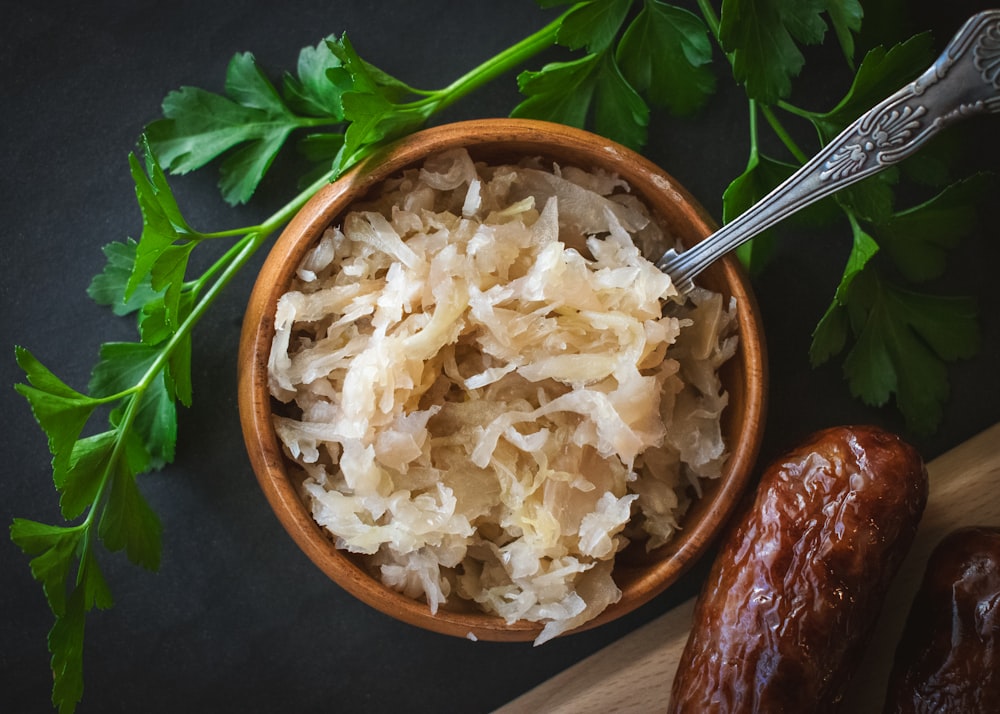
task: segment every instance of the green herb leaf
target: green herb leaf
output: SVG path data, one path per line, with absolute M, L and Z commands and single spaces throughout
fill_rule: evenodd
M 612 54 L 607 53 L 603 57 L 602 68 L 595 86 L 594 127 L 598 133 L 637 151 L 646 144 L 649 109 L 645 102 L 619 71 Z
M 191 380 L 191 334 L 187 333 L 178 339 L 170 354 L 166 369 L 167 385 L 170 390 L 184 406 L 191 406 L 193 391 Z M 139 328 L 142 342 L 150 346 L 158 346 L 175 334 L 166 323 L 166 307 L 162 298 L 150 302 L 143 306 L 139 318 Z M 177 309 L 179 321 L 187 319 L 195 303 L 195 296 L 190 292 L 182 290 Z
M 839 304 L 846 305 L 848 300 L 847 295 L 853 281 L 861 271 L 863 271 L 879 250 L 879 246 L 869 234 L 862 230 L 860 226 L 854 223 L 852 248 L 842 277 L 836 292 L 835 298 Z
M 602 52 L 610 46 L 618 33 L 632 4 L 632 0 L 598 0 L 588 3 L 582 3 L 572 9 L 563 19 L 558 30 L 557 41 L 562 45 L 571 49 L 587 48 L 588 52 L 595 53 Z
M 160 468 L 174 459 L 177 439 L 177 417 L 175 401 L 175 395 L 168 384 L 166 372 L 162 369 L 149 385 L 143 395 L 135 420 L 135 432 L 140 436 L 151 459 L 151 468 Z
M 331 162 L 341 150 L 344 144 L 344 135 L 333 133 L 318 133 L 305 136 L 298 144 L 300 152 L 308 159 L 315 162 Z
M 148 373 L 159 353 L 156 347 L 140 343 L 122 342 L 103 343 L 100 348 L 100 359 L 92 371 L 89 386 L 90 392 L 96 396 L 101 397 L 122 393 L 126 394 L 137 389 L 137 385 L 144 383 L 148 378 Z
M 153 152 L 170 171 L 183 174 L 201 167 L 234 147 L 245 144 L 236 154 L 227 158 L 221 165 L 220 186 L 225 200 L 231 204 L 245 203 L 253 194 L 267 169 L 291 132 L 301 125 L 297 116 L 289 109 L 249 52 L 233 56 L 228 68 L 225 85 L 226 97 L 192 87 L 184 87 L 168 95 L 163 103 L 164 119 L 151 123 L 146 130 Z
M 833 109 L 825 113 L 810 115 L 810 119 L 819 133 L 824 144 L 830 141 L 865 112 L 899 89 L 928 67 L 933 58 L 931 35 L 924 33 L 913 37 L 887 50 L 879 45 L 867 53 L 859 67 L 848 93 Z
M 52 702 L 57 708 L 60 714 L 69 714 L 74 711 L 76 705 L 82 698 L 84 686 L 83 673 L 83 653 L 85 622 L 85 594 L 79 587 L 74 589 L 65 612 L 57 617 L 49 633 L 48 644 L 51 655 L 51 665 L 53 676 Z
M 348 88 L 354 92 L 379 94 L 392 103 L 397 103 L 408 95 L 421 93 L 403 82 L 365 61 L 359 56 L 345 33 L 340 38 L 328 39 L 326 43 L 329 50 L 342 62 L 342 68 L 332 68 L 327 70 L 327 77 L 346 92 Z
M 510 112 L 513 117 L 533 118 L 557 122 L 580 128 L 585 126 L 595 89 L 595 70 L 599 63 L 599 54 L 589 54 L 576 60 L 546 64 L 540 71 L 524 71 L 517 78 L 519 89 L 527 97 Z
M 818 367 L 842 352 L 846 345 L 850 330 L 850 322 L 847 309 L 834 299 L 813 331 L 809 352 L 810 362 L 813 367 Z
M 745 212 L 794 172 L 794 166 L 755 152 L 751 157 L 747 167 L 741 175 L 732 181 L 723 194 L 723 223 L 727 224 Z M 764 231 L 751 240 L 737 248 L 737 255 L 753 276 L 758 276 L 770 261 L 774 248 L 775 237 L 773 231 Z
M 295 111 L 301 114 L 319 117 L 329 117 L 336 122 L 343 121 L 343 111 L 341 97 L 341 88 L 329 80 L 328 71 L 342 66 L 340 61 L 331 51 L 327 41 L 334 39 L 330 37 L 325 39 L 315 46 L 305 46 L 300 52 L 297 65 L 297 78 L 286 72 L 284 79 L 284 88 L 289 106 Z
M 54 526 L 23 518 L 15 518 L 10 528 L 11 539 L 27 554 L 37 556 L 29 562 L 33 577 L 41 583 L 51 610 L 57 616 L 64 614 L 66 609 L 66 586 L 67 574 L 74 561 L 77 548 L 82 535 L 82 530 L 75 527 Z
M 139 491 L 133 475 L 122 462 L 113 475 L 110 493 L 99 527 L 99 534 L 106 547 L 113 551 L 124 549 L 129 559 L 134 563 L 152 571 L 158 570 L 160 561 L 162 524 Z
M 846 344 L 849 330 L 849 314 L 847 308 L 850 301 L 850 289 L 855 279 L 866 267 L 879 250 L 878 244 L 856 222 L 852 222 L 853 234 L 852 249 L 850 253 L 833 301 L 814 331 L 810 351 L 810 360 L 813 366 L 818 366 L 842 351 Z M 874 361 L 870 366 L 875 374 L 882 368 Z M 882 394 L 872 386 L 867 393 L 871 395 Z M 864 359 L 864 351 L 858 351 L 858 359 Z
M 979 330 L 975 302 L 969 298 L 936 296 L 907 290 L 883 280 L 875 270 L 868 269 L 859 273 L 849 288 L 848 310 L 856 342 L 844 362 L 844 372 L 852 393 L 867 403 L 878 406 L 886 403 L 892 394 L 910 429 L 918 433 L 930 433 L 938 426 L 948 394 L 947 362 L 973 355 L 979 349 Z
M 854 69 L 853 59 L 855 50 L 854 35 L 860 32 L 864 13 L 859 0 L 834 0 L 827 3 L 826 7 L 838 41 L 851 69 Z
M 653 104 L 666 107 L 676 114 L 690 113 L 702 106 L 715 89 L 715 77 L 711 70 L 712 50 L 708 31 L 703 22 L 692 13 L 656 0 L 645 3 L 642 9 L 626 30 L 617 48 L 617 61 L 625 78 L 638 91 L 645 94 Z
M 134 427 L 146 445 L 154 467 L 158 467 L 173 460 L 177 434 L 176 411 L 174 396 L 168 388 L 164 372 L 154 370 L 154 365 L 160 357 L 160 352 L 156 347 L 141 343 L 116 342 L 102 344 L 100 352 L 100 360 L 93 370 L 89 387 L 92 394 L 101 395 L 120 393 L 135 389 L 136 385 L 144 385 L 144 392 L 132 395 L 129 399 L 141 399 L 135 408 Z
M 799 74 L 805 62 L 798 43 L 809 45 L 821 43 L 828 26 L 821 15 L 832 7 L 839 32 L 850 32 L 853 16 L 860 16 L 861 8 L 856 0 L 723 0 L 720 19 L 719 36 L 723 49 L 730 54 L 734 77 L 745 85 L 748 96 L 765 104 L 772 104 L 790 94 L 791 79 Z
M 890 167 L 857 183 L 842 189 L 835 194 L 836 201 L 846 208 L 850 214 L 867 221 L 877 223 L 887 221 L 893 214 L 895 199 L 894 189 L 899 177 L 898 167 Z
M 80 569 L 85 609 L 89 610 L 96 606 L 100 609 L 107 609 L 113 606 L 113 600 L 110 590 L 96 559 L 93 548 L 87 548 L 81 561 Z
M 879 240 L 905 277 L 910 281 L 919 282 L 939 277 L 947 265 L 947 253 L 962 239 L 981 225 L 976 207 L 988 196 L 997 194 L 995 175 L 979 174 L 951 185 L 929 200 L 915 207 L 895 214 L 887 220 L 873 227 Z
M 314 168 L 304 173 L 298 181 L 298 188 L 304 189 L 313 184 L 329 172 L 331 166 L 338 165 L 344 149 L 344 134 L 326 133 L 317 133 L 305 136 L 298 144 L 298 150 L 308 160 L 317 164 Z M 346 164 L 341 167 L 346 168 L 351 164 Z
M 99 402 L 68 387 L 40 362 L 26 349 L 17 346 L 15 352 L 17 361 L 31 385 L 19 384 L 14 387 L 29 402 L 33 415 L 47 437 L 49 448 L 53 458 L 53 467 L 57 482 L 61 472 L 65 469 L 74 443 Z
M 87 290 L 88 295 L 98 304 L 110 307 L 114 314 L 121 316 L 133 313 L 138 310 L 148 301 L 155 298 L 158 293 L 152 288 L 148 275 L 136 281 L 136 286 L 126 298 L 127 287 L 135 265 L 136 245 L 134 240 L 128 239 L 124 242 L 116 241 L 105 245 L 102 250 L 108 260 L 102 272 L 94 276 Z
M 106 465 L 110 460 L 118 438 L 118 432 L 113 430 L 103 432 L 77 441 L 73 446 L 67 470 L 57 482 L 56 487 L 61 492 L 60 507 L 64 518 L 68 520 L 75 519 L 94 503 L 106 473 Z
M 125 289 L 125 296 L 127 300 L 138 286 L 148 279 L 151 289 L 156 292 L 165 291 L 164 300 L 167 307 L 167 322 L 174 328 L 179 324 L 177 308 L 188 256 L 200 236 L 189 228 L 181 216 L 172 192 L 160 167 L 151 152 L 147 151 L 145 171 L 134 154 L 129 157 L 130 167 L 143 220 L 142 236 L 136 246 L 132 272 Z
M 720 19 L 719 35 L 722 48 L 730 54 L 735 79 L 744 84 L 749 97 L 769 105 L 791 92 L 791 78 L 799 74 L 804 63 L 804 59 L 792 35 L 782 19 L 780 0 L 723 0 Z
M 158 296 L 147 302 L 142 306 L 138 318 L 138 326 L 142 342 L 154 347 L 167 340 L 173 335 L 174 331 L 167 322 L 166 305 L 163 296 Z M 195 295 L 190 291 L 181 289 L 177 309 L 177 318 L 180 323 L 188 316 L 195 302 Z
M 397 102 L 403 97 L 416 91 L 361 59 L 345 34 L 339 40 L 327 40 L 328 49 L 342 62 L 342 67 L 328 70 L 328 76 L 337 83 L 351 88 L 342 95 L 343 116 L 349 123 L 344 135 L 343 145 L 338 152 L 333 165 L 339 173 L 371 153 L 375 147 L 420 128 L 434 110 L 434 103 L 401 106 Z
M 191 407 L 193 400 L 193 388 L 191 372 L 192 354 L 192 335 L 188 333 L 177 342 L 170 355 L 164 375 L 165 385 L 169 394 L 173 394 L 180 403 L 186 407 Z

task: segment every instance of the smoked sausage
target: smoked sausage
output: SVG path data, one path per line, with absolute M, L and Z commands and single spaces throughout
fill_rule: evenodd
M 764 471 L 754 502 L 725 537 L 696 606 L 693 624 L 672 689 L 670 712 L 836 712 L 851 672 L 867 640 L 891 580 L 910 546 L 927 498 L 927 470 L 915 449 L 894 435 L 875 427 L 836 427 L 818 433 Z
M 888 688 L 885 712 L 895 714 L 914 713 L 955 714 L 1000 713 L 1000 528 L 966 527 L 954 531 L 942 540 L 930 557 L 922 584 L 915 598 L 897 650 Z

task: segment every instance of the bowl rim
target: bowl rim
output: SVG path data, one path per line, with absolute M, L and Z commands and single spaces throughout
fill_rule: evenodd
M 238 405 L 246 449 L 260 488 L 285 530 L 313 563 L 345 590 L 380 611 L 402 621 L 445 634 L 497 641 L 533 640 L 541 630 L 542 623 L 519 621 L 508 625 L 501 617 L 480 612 L 459 612 L 440 608 L 434 616 L 427 605 L 382 585 L 345 553 L 336 549 L 312 517 L 285 468 L 286 461 L 270 420 L 272 402 L 268 388 L 267 363 L 274 331 L 274 315 L 277 299 L 289 282 L 302 254 L 347 207 L 381 182 L 435 152 L 461 145 L 473 151 L 501 146 L 512 153 L 531 146 L 537 154 L 583 152 L 593 157 L 598 146 L 602 163 L 622 163 L 630 169 L 622 173 L 637 195 L 649 200 L 647 188 L 663 193 L 656 199 L 676 202 L 697 241 L 706 238 L 717 226 L 698 201 L 668 173 L 638 153 L 590 132 L 544 121 L 521 119 L 479 119 L 440 125 L 411 134 L 372 154 L 337 180 L 318 190 L 291 219 L 268 253 L 250 295 L 243 322 L 238 355 Z M 723 477 L 711 484 L 712 500 L 697 502 L 702 516 L 671 549 L 652 569 L 639 564 L 631 576 L 628 607 L 620 606 L 624 598 L 570 633 L 586 630 L 616 618 L 650 601 L 681 577 L 718 536 L 748 486 L 760 448 L 767 405 L 767 363 L 763 327 L 748 277 L 733 256 L 725 256 L 712 268 L 737 300 L 737 318 L 741 337 L 736 353 L 749 380 L 745 381 L 742 413 L 723 417 L 737 419 L 747 427 L 746 437 L 731 446 Z

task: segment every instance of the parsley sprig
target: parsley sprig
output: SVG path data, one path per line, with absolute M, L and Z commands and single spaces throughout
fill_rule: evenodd
M 28 383 L 16 385 L 46 435 L 64 523 L 56 526 L 18 517 L 11 525 L 11 538 L 25 551 L 55 618 L 48 640 L 54 679 L 52 702 L 62 712 L 72 712 L 82 696 L 85 616 L 90 609 L 111 607 L 112 595 L 98 563 L 98 548 L 124 552 L 133 563 L 151 570 L 159 566 L 162 524 L 137 487 L 136 477 L 172 461 L 177 447 L 177 404 L 191 405 L 192 330 L 230 280 L 316 190 L 387 143 L 418 128 L 457 100 L 558 44 L 569 56 L 517 75 L 523 98 L 511 114 L 585 126 L 638 150 L 645 145 L 651 106 L 681 115 L 696 113 L 716 90 L 713 58 L 718 48 L 748 96 L 750 149 L 745 171 L 733 180 L 723 196 L 723 220 L 730 220 L 758 200 L 864 110 L 909 80 L 930 63 L 930 39 L 922 35 L 890 48 L 873 48 L 859 62 L 849 93 L 832 110 L 811 111 L 790 102 L 794 81 L 804 64 L 803 46 L 823 42 L 831 28 L 850 72 L 854 72 L 854 41 L 863 21 L 859 0 L 722 0 L 718 13 L 709 0 L 697 0 L 697 13 L 660 0 L 538 0 L 543 7 L 565 6 L 553 21 L 437 91 L 416 89 L 362 59 L 346 36 L 332 36 L 300 51 L 296 68 L 276 85 L 249 52 L 236 55 L 228 65 L 222 94 L 185 86 L 164 98 L 163 118 L 148 125 L 128 162 L 142 219 L 141 236 L 105 245 L 106 266 L 91 282 L 87 294 L 117 315 L 136 319 L 137 341 L 103 343 L 85 393 L 68 386 L 24 347 L 15 352 Z M 924 293 L 914 287 L 940 276 L 949 249 L 975 226 L 975 208 L 993 188 L 988 177 L 974 176 L 948 185 L 942 163 L 914 158 L 898 170 L 876 176 L 810 209 L 814 220 L 843 220 L 852 247 L 830 305 L 815 331 L 810 357 L 818 365 L 846 351 L 843 367 L 851 391 L 870 404 L 882 404 L 893 397 L 914 430 L 933 430 L 947 395 L 947 362 L 973 354 L 979 341 L 975 306 L 969 299 Z M 303 173 L 304 190 L 261 224 L 207 232 L 190 227 L 175 199 L 165 173 L 182 174 L 218 163 L 222 198 L 231 205 L 250 200 L 277 157 L 293 140 L 312 168 Z M 896 208 L 898 184 L 907 174 L 938 184 L 938 193 L 913 207 Z M 201 244 L 229 240 L 231 246 L 199 276 L 188 277 L 190 256 Z M 741 258 L 759 276 L 772 256 L 775 232 L 742 247 Z M 817 146 L 800 148 L 782 121 L 806 121 L 816 131 Z M 770 130 L 788 152 L 786 157 L 769 156 L 761 149 L 764 130 Z

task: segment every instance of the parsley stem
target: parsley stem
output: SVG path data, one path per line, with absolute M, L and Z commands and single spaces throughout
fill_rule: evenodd
M 197 279 L 186 284 L 185 288 L 189 290 L 193 295 L 197 296 L 208 282 L 225 266 L 231 262 L 241 249 L 242 245 L 242 240 L 232 246 L 203 273 Z M 260 230 L 260 225 L 242 229 L 239 235 L 244 236 Z
M 300 128 L 307 128 L 325 126 L 335 126 L 339 123 L 332 117 L 308 117 L 296 116 L 296 125 Z
M 550 47 L 555 43 L 558 30 L 564 18 L 578 6 L 575 5 L 544 27 L 489 59 L 433 94 L 434 101 L 428 102 L 433 105 L 432 113 L 439 112 L 461 98 L 500 75 L 516 67 L 540 52 Z
M 222 271 L 168 341 L 160 348 L 156 357 L 143 375 L 133 387 L 118 394 L 94 400 L 102 403 L 123 399 L 128 399 L 119 422 L 115 426 L 115 442 L 111 453 L 104 465 L 99 484 L 83 521 L 73 528 L 82 530 L 84 539 L 81 552 L 90 547 L 91 530 L 112 480 L 113 472 L 120 460 L 126 458 L 124 449 L 146 391 L 160 372 L 165 368 L 170 356 L 176 347 L 188 334 L 229 282 L 273 232 L 285 222 L 317 191 L 334 176 L 332 170 L 301 193 L 260 225 L 242 229 L 243 237 L 234 245 L 193 283 L 193 290 L 197 293 L 217 272 Z M 76 578 L 76 586 L 81 585 L 85 556 L 81 556 Z
M 201 290 L 211 277 L 221 270 L 221 274 L 212 282 L 204 296 L 200 298 L 166 343 L 160 348 L 159 352 L 137 384 L 135 389 L 144 391 L 166 365 L 170 356 L 178 344 L 192 332 L 195 325 L 230 281 L 240 270 L 272 233 L 291 218 L 318 190 L 332 179 L 336 172 L 332 170 L 317 180 L 261 224 L 247 229 L 245 235 L 208 269 L 195 283 L 195 295 Z M 141 395 L 136 394 L 133 405 Z
M 774 113 L 771 107 L 765 105 L 761 107 L 761 111 L 772 129 L 785 146 L 798 162 L 804 164 L 809 158 L 800 148 Z
M 698 6 L 706 23 L 709 27 L 716 40 L 721 46 L 720 33 L 720 21 L 718 16 L 708 0 L 698 0 Z
M 799 107 L 785 100 L 779 100 L 776 105 L 779 108 L 798 117 L 810 120 L 817 116 L 816 113 Z
M 325 185 L 329 183 L 339 175 L 339 169 L 333 169 L 325 173 L 284 206 L 258 226 L 259 232 L 266 234 L 272 233 L 293 217 L 311 197 Z
M 246 235 L 246 234 L 259 228 L 259 226 L 253 226 L 249 227 L 242 227 L 199 234 L 201 239 L 210 239 L 232 237 Z

